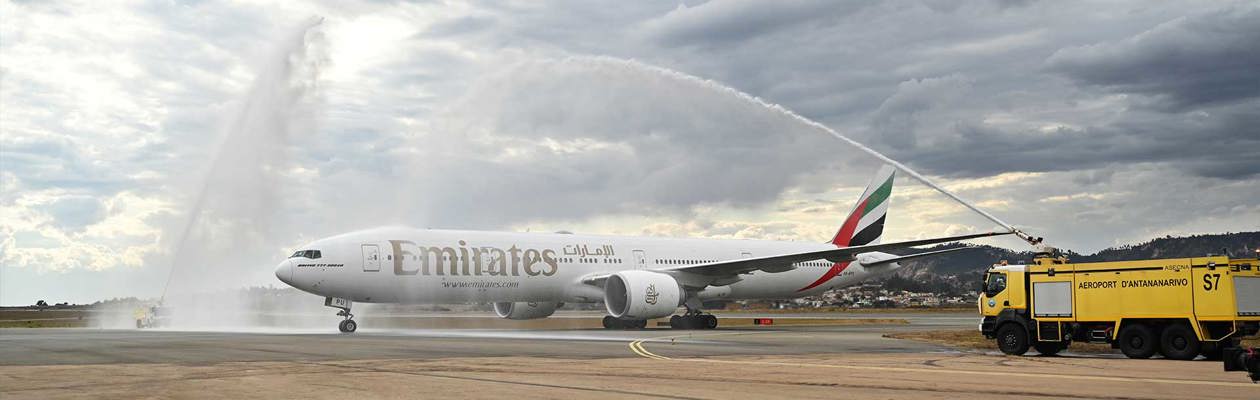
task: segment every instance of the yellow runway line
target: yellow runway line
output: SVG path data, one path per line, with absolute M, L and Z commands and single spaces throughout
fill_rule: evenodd
M 642 347 L 642 340 L 639 340 L 628 343 L 631 351 L 643 357 L 662 360 L 669 360 L 670 358 L 662 356 L 649 352 Z

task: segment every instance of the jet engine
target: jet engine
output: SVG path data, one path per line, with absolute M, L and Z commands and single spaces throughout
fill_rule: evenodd
M 502 318 L 514 320 L 524 320 L 550 317 L 561 303 L 549 302 L 495 302 L 494 309 L 497 315 Z
M 631 270 L 619 272 L 610 276 L 606 281 L 604 299 L 608 312 L 615 318 L 642 320 L 669 316 L 680 306 L 685 299 L 684 291 L 673 277 L 667 274 L 648 271 Z

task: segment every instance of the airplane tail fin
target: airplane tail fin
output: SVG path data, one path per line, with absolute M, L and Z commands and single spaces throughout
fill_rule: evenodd
M 883 231 L 895 174 L 895 169 L 890 165 L 883 165 L 870 182 L 855 206 L 831 242 L 839 247 L 859 246 L 879 243 Z

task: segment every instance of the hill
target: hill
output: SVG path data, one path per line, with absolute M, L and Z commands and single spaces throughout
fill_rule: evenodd
M 1012 263 L 1021 263 L 1031 261 L 1032 251 L 1018 251 L 992 246 L 977 246 L 955 243 L 902 252 L 908 254 L 952 248 L 969 247 L 974 249 L 955 252 L 908 262 L 906 266 L 881 282 L 888 289 L 957 294 L 973 291 L 987 268 L 998 261 L 1007 260 Z M 1227 254 L 1237 257 L 1254 257 L 1260 245 L 1260 231 L 1250 232 L 1196 235 L 1181 237 L 1166 236 L 1138 244 L 1107 248 L 1092 254 L 1082 254 L 1068 250 L 1061 250 L 1061 254 L 1076 262 L 1091 262 L 1163 258 L 1175 258 Z

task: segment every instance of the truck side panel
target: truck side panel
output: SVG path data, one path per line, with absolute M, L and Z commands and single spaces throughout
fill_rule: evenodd
M 1227 257 L 1193 258 L 1192 284 L 1194 295 L 1195 313 L 1200 320 L 1232 320 L 1236 317 L 1235 312 L 1235 288 L 1233 277 L 1229 267 L 1229 261 Z
M 1235 287 L 1235 296 L 1238 307 L 1238 312 L 1239 316 L 1255 317 L 1260 317 L 1260 276 L 1247 276 L 1237 275 L 1232 277 Z
M 1027 292 L 1029 281 L 1027 278 L 1027 273 L 1012 273 L 1008 275 L 1008 280 L 1007 301 L 1009 301 L 1009 308 L 1014 309 L 1026 309 L 1028 306 L 1026 296 L 1008 295 L 1011 293 Z M 1018 291 L 1009 290 L 1009 288 L 1018 288 Z
M 1038 319 L 1057 318 L 1071 318 L 1073 314 L 1073 284 L 1072 280 L 1042 281 L 1035 280 L 1032 284 L 1033 309 L 1033 316 Z
M 1124 309 L 1119 297 L 1119 272 L 1079 272 L 1074 274 L 1075 282 L 1074 298 L 1075 310 L 1075 319 L 1079 321 L 1114 321 L 1120 319 Z
M 1133 318 L 1185 318 L 1194 312 L 1194 301 L 1190 295 L 1191 259 L 1168 259 L 1076 265 L 1078 280 L 1097 282 L 1101 289 L 1093 292 L 1087 289 L 1077 291 L 1078 302 L 1087 303 L 1100 313 L 1090 314 L 1082 311 L 1077 320 L 1105 321 Z

